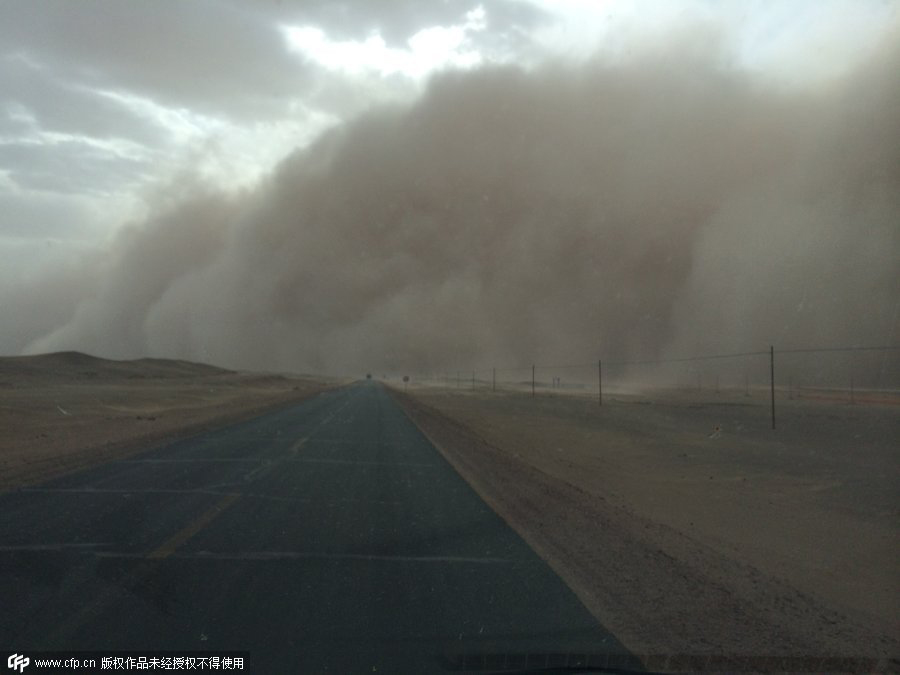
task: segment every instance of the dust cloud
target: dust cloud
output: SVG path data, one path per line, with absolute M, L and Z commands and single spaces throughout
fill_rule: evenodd
M 895 29 L 851 73 L 804 87 L 725 65 L 717 42 L 688 34 L 667 47 L 577 65 L 554 63 L 531 69 L 495 66 L 438 75 L 410 105 L 373 109 L 290 155 L 255 188 L 239 195 L 196 186 L 155 207 L 147 220 L 125 229 L 107 252 L 6 293 L 21 352 L 76 349 L 108 357 L 168 356 L 244 368 L 344 373 L 416 371 L 673 356 L 785 347 L 896 343 L 900 244 L 900 43 Z M 878 365 L 898 373 L 896 355 Z

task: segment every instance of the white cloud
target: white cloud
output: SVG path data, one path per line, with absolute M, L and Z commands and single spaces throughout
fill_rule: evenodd
M 471 43 L 470 35 L 485 30 L 485 9 L 480 6 L 466 13 L 464 23 L 447 26 L 432 26 L 420 30 L 408 38 L 405 48 L 390 47 L 379 33 L 373 33 L 363 41 L 345 40 L 331 40 L 323 30 L 315 26 L 283 26 L 282 30 L 290 49 L 329 69 L 355 75 L 366 73 L 373 73 L 384 76 L 399 74 L 415 79 L 421 79 L 436 70 L 447 67 L 468 68 L 478 65 L 482 60 L 482 56 Z
M 96 94 L 112 101 L 125 108 L 137 116 L 153 123 L 165 129 L 176 142 L 187 142 L 222 128 L 224 122 L 211 116 L 198 113 L 185 108 L 173 108 L 162 105 L 149 98 L 121 91 L 105 90 L 96 90 Z

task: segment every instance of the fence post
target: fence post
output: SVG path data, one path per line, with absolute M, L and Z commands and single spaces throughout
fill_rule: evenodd
M 773 431 L 776 427 L 775 406 L 775 391 L 774 356 L 774 346 L 770 345 L 770 387 L 771 409 L 771 424 Z
M 598 360 L 598 405 L 602 407 L 602 360 Z

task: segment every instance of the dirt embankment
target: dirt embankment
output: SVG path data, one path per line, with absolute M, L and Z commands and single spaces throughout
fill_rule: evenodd
M 156 359 L 112 361 L 71 352 L 36 356 L 0 357 L 0 490 L 14 488 L 148 448 L 155 443 L 247 419 L 266 410 L 296 402 L 341 383 L 320 378 L 240 373 L 194 363 Z
M 419 388 L 394 394 L 411 417 L 478 492 L 557 570 L 592 612 L 636 654 L 659 654 L 851 656 L 881 659 L 881 667 L 900 668 L 900 652 L 898 511 L 897 410 L 838 407 L 798 402 L 786 410 L 779 432 L 769 430 L 764 405 L 739 401 L 700 402 L 674 398 L 661 402 L 621 398 L 599 408 L 596 403 L 569 397 L 537 397 Z

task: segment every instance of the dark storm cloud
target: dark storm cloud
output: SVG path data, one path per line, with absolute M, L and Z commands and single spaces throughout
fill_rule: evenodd
M 146 172 L 142 163 L 183 150 L 186 143 L 203 143 L 222 122 L 238 127 L 297 120 L 297 108 L 341 114 L 366 108 L 382 84 L 373 80 L 363 87 L 359 81 L 330 74 L 288 49 L 281 27 L 292 22 L 317 22 L 333 34 L 365 36 L 372 30 L 382 30 L 388 39 L 403 41 L 420 28 L 445 20 L 459 21 L 474 5 L 459 3 L 421 3 L 233 2 L 229 0 L 198 0 L 190 2 L 123 3 L 114 0 L 44 0 L 40 2 L 11 2 L 0 5 L 0 139 L 6 144 L 0 155 L 0 167 L 18 187 L 46 191 L 102 193 L 116 186 L 127 192 Z M 489 16 L 528 23 L 536 13 L 515 3 L 499 2 L 492 7 Z M 127 156 L 100 152 L 95 141 L 132 145 Z M 7 216 L 0 220 L 0 231 L 24 226 Z M 178 127 L 183 121 L 193 138 L 186 140 Z M 410 94 L 410 83 L 395 88 Z M 68 136 L 62 144 L 51 134 Z
M 97 89 L 123 90 L 153 99 L 160 104 L 246 119 L 283 112 L 285 97 L 300 94 L 308 78 L 304 65 L 287 52 L 278 28 L 253 11 L 253 3 L 227 4 L 206 0 L 187 2 L 122 3 L 115 0 L 87 0 L 75 3 L 64 0 L 49 0 L 38 3 L 13 2 L 0 5 L 0 41 L 6 54 L 20 54 L 51 70 L 58 79 Z
M 65 219 L 56 216 L 66 208 L 68 195 L 103 197 L 114 192 L 120 198 L 168 172 L 172 156 L 194 156 L 220 125 L 255 125 L 283 121 L 297 98 L 301 97 L 311 69 L 288 52 L 278 26 L 253 10 L 252 2 L 233 6 L 209 0 L 193 2 L 126 3 L 103 0 L 76 2 L 50 0 L 0 3 L 0 144 L 0 198 L 18 207 L 0 212 L 0 236 L 22 237 L 25 232 L 64 234 L 58 229 L 67 222 L 73 239 L 87 226 L 84 209 L 73 209 Z M 118 218 L 105 202 L 96 202 L 93 217 Z M 115 224 L 92 222 L 95 231 Z M 0 258 L 12 255 L 3 243 Z M 57 192 L 58 200 L 46 200 L 50 192 Z
M 46 190 L 104 192 L 121 178 L 121 190 L 129 190 L 144 170 L 134 155 L 124 158 L 111 154 L 104 159 L 88 141 L 123 140 L 146 149 L 145 159 L 185 142 L 160 114 L 206 115 L 211 123 L 255 124 L 290 119 L 299 102 L 335 114 L 364 109 L 384 84 L 372 81 L 364 88 L 359 81 L 337 77 L 288 50 L 281 27 L 292 23 L 321 25 L 332 38 L 365 37 L 377 30 L 389 41 L 403 43 L 418 30 L 445 22 L 459 22 L 476 5 L 469 3 L 371 2 L 236 2 L 229 0 L 198 0 L 190 2 L 124 3 L 114 0 L 45 0 L 41 2 L 11 2 L 0 5 L 0 138 L 10 145 L 3 150 L 0 166 L 18 186 Z M 492 2 L 486 18 L 489 25 L 534 25 L 541 13 L 522 3 Z M 47 141 L 47 133 L 72 136 L 68 144 Z M 394 88 L 409 94 L 411 85 L 394 82 Z M 483 40 L 496 34 L 485 30 L 473 36 Z M 85 156 L 76 156 L 80 136 Z M 195 128 L 199 135 L 212 132 Z
M 471 2 L 421 2 L 410 0 L 395 2 L 248 2 L 232 0 L 196 0 L 189 2 L 122 3 L 117 0 L 44 0 L 40 2 L 11 2 L 0 5 L 0 107 L 21 106 L 34 116 L 41 127 L 90 135 L 117 135 L 129 124 L 127 109 L 95 94 L 102 90 L 144 97 L 162 106 L 244 122 L 283 118 L 292 101 L 323 95 L 322 90 L 341 86 L 314 64 L 287 50 L 281 26 L 310 24 L 318 26 L 334 40 L 363 39 L 377 31 L 391 46 L 404 47 L 408 38 L 423 28 L 464 22 L 466 13 L 479 5 Z M 488 30 L 469 34 L 476 48 L 502 47 L 511 50 L 524 31 L 548 19 L 541 11 L 526 3 L 502 1 L 489 3 L 484 14 Z M 131 120 L 136 138 L 149 133 L 146 120 Z
M 509 67 L 440 75 L 415 104 L 373 110 L 290 155 L 254 193 L 227 196 L 206 192 L 194 199 L 161 205 L 148 220 L 120 237 L 102 265 L 102 282 L 85 294 L 73 313 L 30 344 L 29 350 L 80 349 L 111 356 L 170 355 L 249 367 L 344 371 L 362 368 L 430 368 L 657 356 L 749 348 L 886 342 L 894 335 L 898 281 L 900 192 L 900 43 L 895 29 L 855 72 L 840 80 L 794 92 L 745 73 L 723 70 L 717 44 L 705 27 L 630 60 L 527 71 Z
M 26 136 L 40 130 L 52 132 L 103 138 L 127 138 L 137 143 L 150 146 L 162 144 L 166 139 L 166 133 L 161 127 L 142 118 L 115 101 L 60 78 L 48 70 L 15 55 L 0 56 L 0 136 L 8 138 Z
M 122 190 L 132 185 L 152 169 L 154 154 L 149 148 L 158 147 L 165 141 L 167 134 L 161 126 L 149 123 L 115 102 L 60 80 L 46 69 L 37 66 L 21 56 L 8 55 L 0 59 L 0 171 L 5 172 L 8 182 L 19 191 L 14 195 L 6 191 L 0 192 L 4 198 L 22 202 L 23 190 L 65 194 L 100 195 Z M 0 235 L 34 228 L 35 232 L 46 228 L 46 220 L 30 220 L 24 217 L 30 209 L 3 210 L 0 219 Z M 42 200 L 37 194 L 31 194 L 39 211 L 43 208 Z M 73 236 L 77 236 L 75 220 L 68 218 Z

